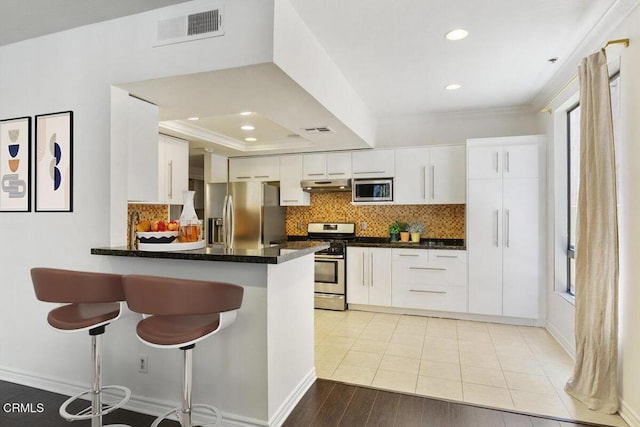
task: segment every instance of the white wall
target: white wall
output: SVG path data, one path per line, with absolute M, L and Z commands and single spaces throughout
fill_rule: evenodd
M 445 144 L 464 144 L 468 138 L 478 138 L 538 134 L 544 132 L 537 119 L 537 113 L 527 108 L 516 108 L 512 109 L 475 111 L 423 116 L 396 117 L 384 118 L 379 121 L 378 126 L 376 147 L 382 147 Z
M 0 47 L 0 119 L 70 110 L 74 110 L 74 213 L 2 213 L 0 224 L 2 270 L 0 282 L 0 328 L 2 339 L 0 350 L 0 378 L 12 374 L 24 374 L 24 378 L 47 378 L 76 384 L 88 382 L 89 338 L 83 334 L 62 335 L 48 328 L 45 317 L 50 305 L 36 301 L 28 272 L 34 265 L 97 271 L 111 271 L 109 257 L 91 256 L 89 248 L 110 245 L 110 215 L 126 215 L 126 205 L 122 203 L 126 179 L 115 177 L 112 188 L 110 163 L 126 164 L 126 159 L 109 156 L 124 156 L 125 150 L 111 150 L 111 86 L 126 82 L 268 62 L 272 61 L 273 2 L 261 0 L 225 1 L 225 36 L 158 48 L 152 47 L 157 19 L 207 10 L 221 4 L 215 0 L 197 0 L 183 4 Z M 109 354 L 121 354 L 124 360 L 136 361 L 138 351 L 106 337 Z M 150 398 L 156 397 L 160 387 L 149 390 Z M 112 206 L 112 193 L 120 208 Z
M 640 8 L 637 7 L 612 30 L 607 31 L 590 47 L 594 51 L 608 40 L 627 38 L 631 40 L 630 47 L 612 46 L 607 49 L 608 61 L 616 69 L 619 62 L 621 74 L 621 99 L 622 135 L 616 135 L 617 143 L 621 144 L 620 172 L 619 225 L 620 261 L 619 292 L 619 338 L 619 380 L 621 407 L 621 414 L 631 426 L 640 426 L 640 330 L 640 311 L 638 306 L 640 301 L 640 264 L 637 259 L 640 252 L 640 170 L 638 163 L 640 156 L 640 120 L 640 49 Z M 554 270 L 550 262 L 548 298 L 547 304 L 548 312 L 547 324 L 561 342 L 574 344 L 573 322 L 574 307 L 553 290 L 555 282 L 563 281 L 561 268 Z M 553 161 L 556 167 L 549 167 L 549 171 L 562 171 L 562 155 L 566 142 L 562 136 L 562 118 L 557 115 L 570 104 L 578 89 L 575 81 L 550 106 L 559 112 L 542 120 L 549 136 L 560 135 L 555 141 Z M 561 211 L 566 200 L 566 189 L 556 185 L 548 194 L 554 194 L 555 211 Z M 551 254 L 563 244 L 563 236 L 549 238 Z M 554 223 L 554 208 L 549 211 L 549 225 Z M 553 184 L 553 176 L 549 175 L 549 181 Z

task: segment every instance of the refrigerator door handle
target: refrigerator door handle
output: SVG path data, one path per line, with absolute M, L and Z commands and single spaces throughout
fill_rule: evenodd
M 232 196 L 230 195 L 226 195 L 224 200 L 223 215 L 223 225 L 224 229 L 223 236 L 224 247 L 229 249 L 233 247 L 234 225 L 234 216 Z

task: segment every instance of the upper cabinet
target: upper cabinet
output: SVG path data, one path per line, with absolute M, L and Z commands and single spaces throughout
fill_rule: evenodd
M 491 144 L 479 146 L 470 146 L 468 153 L 468 179 L 514 178 L 529 178 L 538 177 L 540 172 L 539 145 L 539 137 L 533 135 L 518 138 L 522 145 L 500 145 L 501 139 L 493 138 L 469 140 L 472 145 L 476 141 L 480 144 Z
M 310 205 L 310 193 L 302 191 L 300 184 L 303 174 L 303 155 L 284 155 L 279 157 L 280 163 L 280 206 L 287 206 Z
M 352 153 L 352 173 L 354 179 L 363 178 L 375 178 L 394 177 L 395 173 L 395 150 L 391 149 L 356 151 Z
M 280 180 L 280 165 L 278 156 L 268 156 L 264 157 L 236 158 L 229 159 L 229 179 L 231 182 L 246 181 L 276 181 Z
M 159 190 L 158 199 L 162 203 L 183 205 L 183 191 L 188 191 L 189 167 L 189 145 L 188 141 L 164 135 L 159 135 L 159 148 L 160 146 L 158 186 Z
M 395 150 L 395 157 L 394 203 L 399 204 L 464 204 L 466 200 L 466 174 L 465 169 L 466 149 L 464 145 L 444 146 L 405 148 Z
M 129 124 L 128 129 L 128 147 L 127 199 L 131 201 L 140 201 L 159 202 L 158 197 L 159 192 L 158 185 L 160 148 L 158 142 L 158 107 L 153 104 L 128 96 L 127 103 L 127 108 Z
M 337 152 L 335 153 L 321 153 L 307 154 L 303 155 L 303 180 L 334 179 L 344 179 L 351 178 L 351 152 Z

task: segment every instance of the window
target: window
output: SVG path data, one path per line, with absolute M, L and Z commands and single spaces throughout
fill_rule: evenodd
M 576 284 L 575 279 L 575 254 L 576 232 L 577 208 L 580 171 L 580 105 L 576 104 L 567 111 L 567 135 L 568 161 L 567 188 L 568 192 L 567 233 L 568 238 L 567 245 L 567 293 L 575 295 Z M 616 73 L 610 79 L 610 87 L 615 151 L 617 176 L 619 176 L 619 146 L 617 135 L 620 135 L 619 129 L 620 125 L 620 110 L 619 106 L 620 94 L 620 74 Z M 619 184 L 617 190 L 620 194 Z M 617 178 L 617 184 L 621 181 Z

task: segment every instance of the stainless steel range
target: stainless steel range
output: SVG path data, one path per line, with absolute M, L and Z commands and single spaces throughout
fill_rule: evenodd
M 346 243 L 355 238 L 355 223 L 309 223 L 307 229 L 307 240 L 320 240 L 329 242 L 330 247 L 315 254 L 315 307 L 324 309 L 337 310 L 346 310 Z

